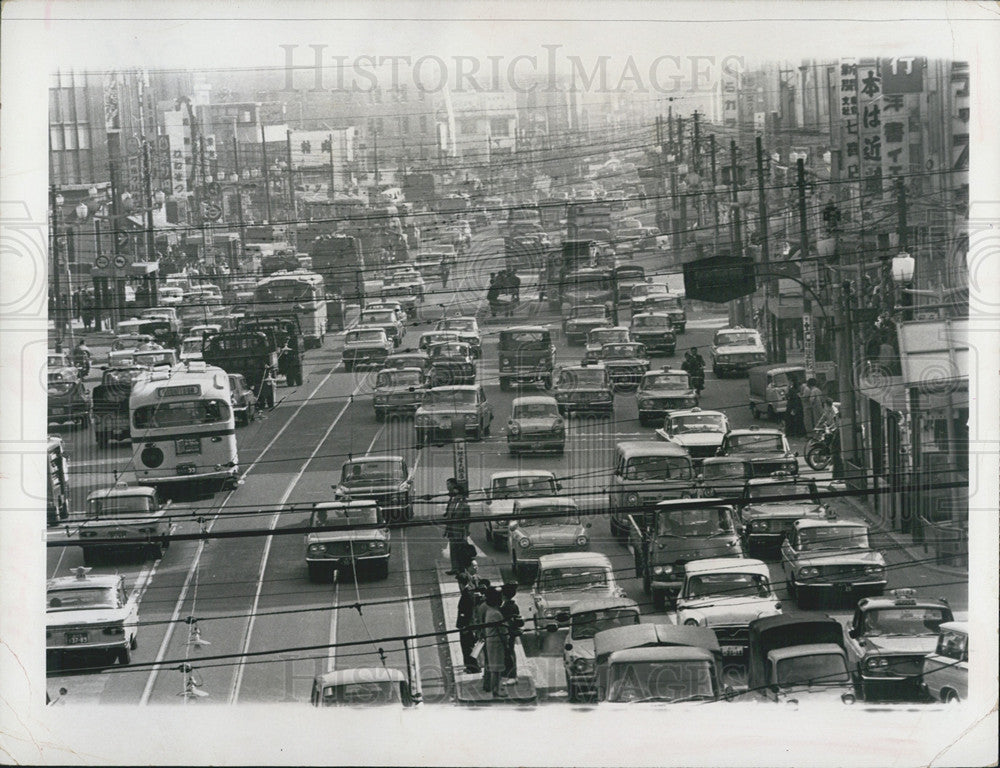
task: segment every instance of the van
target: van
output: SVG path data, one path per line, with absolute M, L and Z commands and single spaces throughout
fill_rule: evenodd
M 748 374 L 749 382 L 749 402 L 751 413 L 754 418 L 760 418 L 764 414 L 771 419 L 775 419 L 785 412 L 787 403 L 788 385 L 792 376 L 802 383 L 807 376 L 804 366 L 793 364 L 775 364 L 751 368 Z M 834 401 L 838 401 L 838 391 L 836 365 L 831 362 L 818 362 L 814 375 L 821 390 Z
M 676 444 L 659 441 L 624 441 L 616 444 L 614 468 L 609 489 L 610 526 L 612 533 L 620 538 L 627 536 L 629 529 L 629 515 L 641 512 L 652 512 L 661 500 L 694 496 L 694 472 L 692 460 L 687 450 Z

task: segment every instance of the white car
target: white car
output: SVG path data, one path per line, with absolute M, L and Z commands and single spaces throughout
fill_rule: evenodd
M 617 585 L 614 574 L 614 568 L 607 556 L 597 552 L 585 551 L 581 552 L 566 552 L 544 555 L 538 558 L 537 575 L 531 593 L 531 612 L 537 638 L 540 644 L 546 631 L 554 631 L 569 624 L 570 618 L 569 612 L 572 605 L 584 599 L 617 598 L 627 597 L 625 591 Z
M 482 515 L 497 518 L 485 520 L 485 539 L 501 550 L 508 548 L 509 526 L 516 499 L 557 496 L 562 487 L 552 472 L 545 470 L 507 470 L 493 473 L 483 506 Z
M 711 361 L 713 374 L 718 378 L 731 373 L 745 374 L 752 367 L 766 363 L 767 353 L 758 331 L 754 329 L 739 327 L 729 327 L 718 330 L 715 334 L 711 351 Z
M 663 428 L 656 430 L 656 434 L 662 439 L 676 444 L 686 449 L 695 461 L 716 456 L 726 434 L 730 429 L 728 418 L 721 411 L 705 410 L 696 407 L 691 409 L 669 411 L 665 419 Z
M 435 327 L 436 331 L 451 331 L 457 333 L 460 341 L 467 343 L 472 349 L 474 356 L 478 358 L 482 356 L 482 338 L 476 317 L 446 317 L 438 321 Z
M 168 285 L 158 289 L 158 299 L 161 306 L 176 306 L 182 304 L 184 300 L 184 289 L 179 286 Z
M 941 624 L 936 649 L 924 659 L 922 677 L 929 696 L 936 701 L 948 703 L 957 703 L 968 699 L 968 622 L 953 621 Z
M 744 558 L 712 558 L 688 561 L 685 565 L 685 581 L 676 603 L 676 611 L 670 617 L 677 625 L 709 627 L 715 631 L 724 656 L 744 658 L 748 645 L 750 621 L 758 618 L 781 613 L 781 604 L 771 586 L 768 567 L 762 560 Z
M 90 568 L 77 567 L 73 576 L 55 578 L 48 581 L 46 591 L 46 651 L 48 657 L 61 659 L 90 652 L 103 655 L 107 663 L 117 662 L 125 666 L 131 662 L 132 651 L 137 647 L 138 603 L 136 591 L 128 592 L 122 574 L 89 575 Z

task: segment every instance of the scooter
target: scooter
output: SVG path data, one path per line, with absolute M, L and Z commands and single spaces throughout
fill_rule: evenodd
M 806 461 L 813 470 L 822 471 L 828 467 L 832 460 L 832 452 L 831 447 L 833 435 L 833 429 L 827 426 L 815 429 L 806 444 L 804 452 Z

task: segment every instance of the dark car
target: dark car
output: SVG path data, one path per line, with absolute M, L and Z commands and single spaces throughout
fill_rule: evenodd
M 702 461 L 698 478 L 698 495 L 708 497 L 718 497 L 726 499 L 740 499 L 743 495 L 746 482 L 750 477 L 751 469 L 749 463 L 738 457 L 715 457 L 707 457 Z
M 92 410 L 90 394 L 79 379 L 70 380 L 56 375 L 50 375 L 48 382 L 47 392 L 48 398 L 48 423 L 72 422 L 82 427 L 86 426 L 90 423 Z
M 231 400 L 235 419 L 237 424 L 248 424 L 255 419 L 257 410 L 257 396 L 248 386 L 243 374 L 228 373 L 231 391 Z
M 668 356 L 674 356 L 676 348 L 676 338 L 670 317 L 663 313 L 655 313 L 647 312 L 633 315 L 630 326 L 630 337 L 632 341 L 639 342 L 645 345 L 648 350 L 657 350 Z
M 762 428 L 754 425 L 746 429 L 734 429 L 727 433 L 718 452 L 719 456 L 729 456 L 742 458 L 750 463 L 753 477 L 769 477 L 776 472 L 798 475 L 798 459 L 791 449 L 782 430 Z
M 564 416 L 573 413 L 600 413 L 610 415 L 614 409 L 614 398 L 609 377 L 603 365 L 594 365 L 568 366 L 561 369 L 555 384 L 554 395 L 560 411 Z
M 499 374 L 501 390 L 508 391 L 514 383 L 530 383 L 539 382 L 547 389 L 552 388 L 555 363 L 555 351 L 550 330 L 541 326 L 518 326 L 501 330 L 499 336 Z
M 593 329 L 588 333 L 583 364 L 599 362 L 603 345 L 607 343 L 626 343 L 631 341 L 628 328 L 619 326 L 606 326 Z
M 815 481 L 776 473 L 776 477 L 751 479 L 745 486 L 740 515 L 745 527 L 743 535 L 745 546 L 748 551 L 775 550 L 779 548 L 786 537 L 793 532 L 796 521 L 802 519 L 823 520 L 833 514 L 820 501 Z
M 445 386 L 474 383 L 476 376 L 476 364 L 470 344 L 454 341 L 432 344 L 428 349 L 428 353 L 431 365 L 430 377 L 430 386 Z
M 409 520 L 413 518 L 413 478 L 405 459 L 399 455 L 365 455 L 350 459 L 343 464 L 340 482 L 333 486 L 337 501 L 373 500 L 390 521 Z
M 608 372 L 613 388 L 617 391 L 634 391 L 639 387 L 642 377 L 649 369 L 649 362 L 644 344 L 636 343 L 611 343 L 603 345 L 601 352 L 601 360 Z
M 453 436 L 456 425 L 465 437 L 471 434 L 474 439 L 479 440 L 489 434 L 493 417 L 492 407 L 488 403 L 482 386 L 470 385 L 453 386 L 432 388 L 426 392 L 422 403 L 416 412 L 414 421 L 417 447 L 441 438 Z
M 664 418 L 669 411 L 689 409 L 698 405 L 698 395 L 691 386 L 688 374 L 684 371 L 665 368 L 658 371 L 651 371 L 643 375 L 637 394 L 639 418 L 641 426 L 664 423 Z
M 617 287 L 618 296 L 620 304 L 631 305 L 631 295 L 633 288 L 637 285 L 645 283 L 645 272 L 643 267 L 638 265 L 622 265 L 614 268 L 613 273 L 613 279 Z
M 427 384 L 423 371 L 418 368 L 382 369 L 377 375 L 373 400 L 374 413 L 377 421 L 383 421 L 388 414 L 400 414 L 413 415 L 421 403 Z
M 562 327 L 568 343 L 573 344 L 581 344 L 585 341 L 590 330 L 607 325 L 610 320 L 610 314 L 606 305 L 602 304 L 586 304 L 569 307 L 564 317 Z
M 385 360 L 382 366 L 382 370 L 386 370 L 412 368 L 418 368 L 425 376 L 429 375 L 431 366 L 429 357 L 426 353 L 420 350 L 408 349 L 404 349 L 389 355 Z

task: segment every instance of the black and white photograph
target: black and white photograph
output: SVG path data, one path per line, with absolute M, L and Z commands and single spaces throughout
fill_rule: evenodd
M 1000 326 L 999 18 L 996 5 L 972 2 L 356 2 L 304 2 L 16 2 L 3 5 L 0 192 L 0 760 L 13 764 L 891 766 L 996 765 Z

